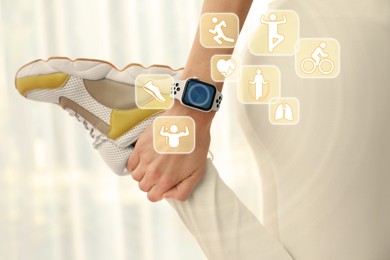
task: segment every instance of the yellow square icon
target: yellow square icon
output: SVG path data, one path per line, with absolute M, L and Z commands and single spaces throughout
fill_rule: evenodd
M 331 78 L 335 77 L 339 74 L 340 68 L 340 46 L 337 40 L 330 38 L 305 38 L 300 40 L 299 48 L 296 57 L 295 63 L 296 71 L 299 76 L 303 78 Z
M 295 52 L 299 37 L 299 17 L 294 11 L 288 10 L 271 10 L 261 16 L 257 28 L 253 31 L 249 41 L 249 50 L 255 55 L 293 55 Z
M 206 13 L 201 16 L 200 23 L 200 41 L 203 46 L 207 48 L 233 48 L 236 44 L 237 39 L 239 34 L 239 20 L 237 16 L 233 13 Z
M 285 97 L 279 98 L 272 99 L 269 105 L 269 119 L 271 123 L 275 125 L 294 125 L 298 123 L 300 118 L 299 119 L 300 111 L 299 113 L 300 108 L 299 99 L 292 97 Z
M 277 66 L 269 65 L 255 66 L 249 65 L 247 66 L 243 66 L 241 72 L 241 77 L 238 83 L 238 97 L 241 102 L 247 104 L 268 104 L 271 99 L 280 96 L 280 71 Z
M 213 80 L 217 82 L 231 81 L 235 81 L 239 78 L 240 72 L 240 60 L 238 56 L 233 55 L 214 55 L 211 60 L 211 75 Z
M 139 108 L 146 109 L 166 109 L 170 108 L 173 104 L 173 99 L 171 95 L 171 89 L 174 82 L 173 78 L 169 75 L 163 74 L 141 74 L 136 78 L 135 85 L 135 89 L 136 103 Z
M 158 153 L 169 154 L 186 154 L 190 153 L 194 150 L 195 146 L 195 124 L 194 120 L 190 117 L 184 116 L 175 117 L 167 116 L 160 116 L 154 120 L 153 127 L 153 142 L 154 148 Z

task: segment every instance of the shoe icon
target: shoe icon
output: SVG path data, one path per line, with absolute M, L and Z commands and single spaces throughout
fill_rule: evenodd
M 56 58 L 45 60 L 37 60 L 25 65 L 17 72 L 15 82 L 16 88 L 22 96 L 36 101 L 47 102 L 59 105 L 84 125 L 93 140 L 93 147 L 98 150 L 105 162 L 116 174 L 121 175 L 128 174 L 125 170 L 127 161 L 133 150 L 134 144 L 140 135 L 154 120 L 163 110 L 159 109 L 139 109 L 136 103 L 135 90 L 135 80 L 138 75 L 154 73 L 166 74 L 176 78 L 180 78 L 181 70 L 174 70 L 166 66 L 154 65 L 148 68 L 138 64 L 130 64 L 122 70 L 117 69 L 113 64 L 104 61 L 85 59 L 71 60 L 67 58 Z
M 158 101 L 162 103 L 166 101 L 166 98 L 163 97 L 158 86 L 155 85 L 154 86 L 152 81 L 148 81 L 143 87 L 144 90 L 152 96 Z

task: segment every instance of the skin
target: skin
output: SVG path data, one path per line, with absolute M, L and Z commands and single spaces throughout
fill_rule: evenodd
M 210 129 L 215 112 L 204 113 L 184 106 L 179 102 L 175 102 L 172 108 L 164 112 L 163 116 L 191 116 L 195 122 L 196 128 L 196 143 L 195 150 L 189 154 L 160 154 L 155 151 L 153 147 L 153 129 L 151 125 L 139 138 L 131 156 L 128 161 L 127 168 L 132 174 L 133 179 L 139 183 L 139 188 L 146 193 L 149 201 L 156 202 L 164 198 L 171 198 L 184 201 L 188 198 L 205 173 L 206 161 L 210 143 Z M 211 77 L 210 61 L 213 55 L 220 54 L 232 54 L 233 48 L 206 48 L 202 46 L 199 40 L 199 27 L 183 73 L 183 80 L 192 77 L 197 77 L 202 80 L 214 84 L 221 92 L 223 83 L 214 82 Z M 205 0 L 202 9 L 202 13 L 234 13 L 239 17 L 240 25 L 240 30 L 245 20 L 251 5 L 253 1 L 231 0 L 219 1 Z

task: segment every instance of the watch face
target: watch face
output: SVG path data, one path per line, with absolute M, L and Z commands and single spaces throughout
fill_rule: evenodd
M 185 105 L 189 106 L 205 111 L 211 110 L 216 93 L 216 89 L 213 85 L 194 79 L 189 79 L 186 84 L 186 86 L 183 94 L 182 101 Z

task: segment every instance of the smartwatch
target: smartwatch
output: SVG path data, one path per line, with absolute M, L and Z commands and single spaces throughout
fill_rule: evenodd
M 222 100 L 222 94 L 218 91 L 216 87 L 210 83 L 204 82 L 196 78 L 190 78 L 186 80 L 175 80 L 173 85 L 172 90 L 173 97 L 181 101 L 182 104 L 191 108 L 205 112 L 218 111 Z

